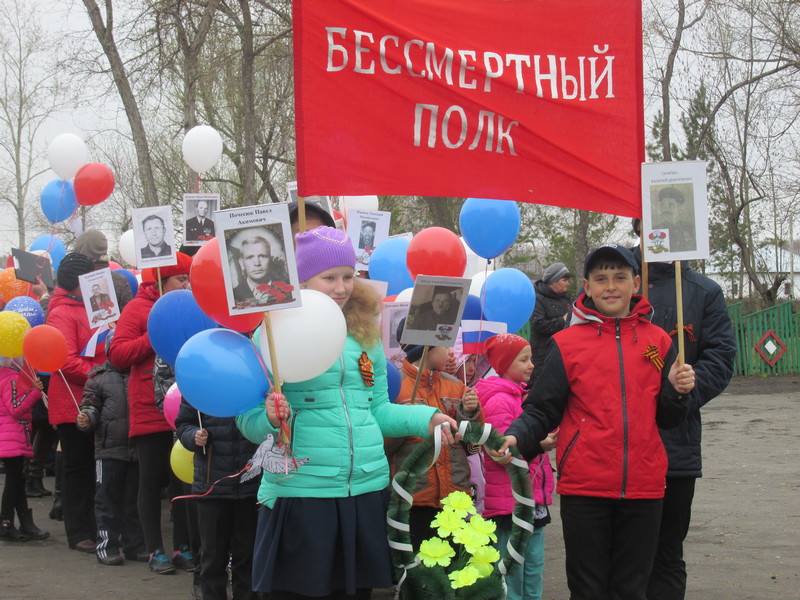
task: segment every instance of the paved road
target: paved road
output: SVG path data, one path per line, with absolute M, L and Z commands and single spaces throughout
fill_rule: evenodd
M 704 413 L 704 478 L 699 482 L 695 498 L 693 524 L 688 537 L 686 559 L 690 568 L 688 600 L 795 600 L 800 598 L 800 544 L 797 537 L 800 526 L 800 442 L 796 431 L 800 414 L 800 378 L 794 377 L 736 379 L 722 396 L 707 406 Z M 50 500 L 32 500 L 36 522 L 54 535 L 50 541 L 15 544 L 0 541 L 0 599 L 95 600 L 187 600 L 190 596 L 192 577 L 187 572 L 162 577 L 150 574 L 145 563 L 129 563 L 121 567 L 102 567 L 92 556 L 67 550 L 62 524 L 47 519 Z M 553 523 L 546 530 L 545 599 L 550 600 L 568 599 L 563 567 L 563 550 L 556 504 Z M 374 593 L 375 600 L 387 600 L 393 596 L 388 589 Z M 52 478 L 46 483 L 52 490 Z

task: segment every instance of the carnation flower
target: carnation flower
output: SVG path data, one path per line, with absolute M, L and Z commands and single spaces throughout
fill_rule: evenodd
M 455 555 L 455 551 L 448 542 L 439 538 L 432 538 L 421 542 L 418 555 L 420 559 L 425 566 L 432 567 L 438 565 L 445 567 L 449 566 L 451 560 Z
M 477 581 L 480 577 L 479 571 L 475 568 L 471 566 L 467 566 L 459 571 L 449 573 L 448 576 L 451 581 L 451 587 L 454 589 L 471 585 Z
M 443 507 L 457 513 L 461 517 L 465 517 L 467 514 L 476 512 L 471 498 L 468 494 L 462 491 L 456 491 L 451 493 L 441 501 Z
M 462 515 L 450 510 L 443 510 L 438 513 L 436 517 L 431 523 L 431 527 L 437 528 L 437 533 L 441 538 L 445 538 L 455 534 L 465 528 L 467 524 L 464 520 Z

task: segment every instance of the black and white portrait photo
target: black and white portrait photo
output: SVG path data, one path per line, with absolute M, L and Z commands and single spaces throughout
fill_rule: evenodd
M 119 307 L 114 287 L 110 269 L 105 267 L 79 277 L 80 288 L 89 323 L 92 328 L 118 320 L 120 313 Z
M 214 218 L 214 214 L 219 208 L 219 194 L 184 194 L 184 216 L 185 220 L 184 235 L 184 243 L 189 246 L 199 246 L 216 236 Z
M 219 211 L 217 218 L 218 233 L 223 267 L 231 314 L 241 314 L 266 310 L 270 308 L 285 308 L 299 303 L 299 286 L 290 235 L 288 210 L 286 204 L 271 204 Z
M 439 277 L 418 275 L 414 286 L 402 339 L 402 343 L 411 343 L 423 345 L 436 345 L 453 346 L 465 305 L 471 280 L 463 278 Z
M 137 255 L 137 265 L 141 268 L 146 268 L 172 265 L 177 263 L 173 220 L 170 206 L 160 206 L 136 209 L 133 212 L 133 223 L 134 239 Z

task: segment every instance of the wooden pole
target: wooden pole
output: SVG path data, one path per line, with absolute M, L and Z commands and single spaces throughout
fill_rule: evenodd
M 270 316 L 270 312 L 265 312 L 263 317 L 264 327 L 262 334 L 266 333 L 270 357 L 272 371 L 273 387 L 274 393 L 281 394 L 281 388 L 280 379 L 278 371 L 277 359 Z M 286 423 L 285 419 L 280 419 L 280 442 L 283 444 L 289 444 L 291 440 L 288 433 L 289 429 Z M 276 402 L 276 410 L 279 408 Z
M 681 260 L 674 261 L 675 269 L 675 283 L 676 297 L 677 323 L 676 327 L 677 331 L 678 349 L 678 364 L 683 365 L 685 361 L 685 350 L 684 327 L 682 288 Z
M 421 379 L 422 372 L 424 367 L 429 347 L 428 345 L 424 346 L 422 355 L 420 360 L 418 369 L 415 381 L 410 400 L 413 403 L 415 399 Z
M 159 292 L 159 296 L 163 296 L 163 290 L 162 286 L 161 275 L 160 266 L 156 266 L 157 272 L 157 279 Z
M 305 202 L 304 197 L 298 196 L 298 231 L 303 234 L 306 230 L 306 219 Z
M 648 271 L 647 264 L 644 259 L 645 255 L 644 250 L 644 240 L 642 235 L 640 235 L 640 245 L 641 267 L 641 295 L 648 300 L 649 294 L 648 275 Z M 641 230 L 641 223 L 640 225 L 640 232 Z

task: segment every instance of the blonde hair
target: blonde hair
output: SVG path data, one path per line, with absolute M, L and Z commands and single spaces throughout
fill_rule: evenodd
M 378 323 L 378 318 L 381 308 L 381 302 L 374 290 L 367 284 L 355 277 L 353 291 L 342 310 L 346 320 L 348 333 L 354 337 L 362 346 L 370 347 L 377 343 L 380 338 L 380 329 Z

